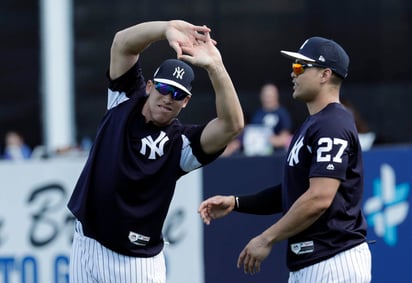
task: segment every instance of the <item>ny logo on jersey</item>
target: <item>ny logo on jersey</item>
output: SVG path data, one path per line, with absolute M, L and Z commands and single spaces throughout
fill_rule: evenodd
M 294 144 L 293 147 L 290 152 L 287 159 L 288 164 L 293 167 L 295 165 L 299 163 L 299 152 L 302 147 L 305 144 L 303 143 L 304 137 L 302 136 L 300 136 Z
M 184 73 L 184 69 L 178 66 L 179 67 L 176 67 L 174 72 L 173 75 L 174 76 L 179 79 L 183 79 L 183 76 L 185 72 Z
M 165 143 L 169 140 L 165 132 L 161 131 L 160 135 L 159 135 L 155 141 L 151 136 L 147 136 L 147 137 L 141 139 L 142 146 L 140 152 L 142 155 L 146 155 L 146 151 L 149 146 L 150 150 L 150 153 L 148 159 L 156 159 L 156 153 L 159 157 L 163 156 L 164 152 L 164 147 Z

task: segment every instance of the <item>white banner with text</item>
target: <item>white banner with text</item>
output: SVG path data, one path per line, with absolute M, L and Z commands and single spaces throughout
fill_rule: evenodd
M 85 161 L 84 159 L 57 159 L 53 160 L 18 162 L 0 161 L 1 188 L 0 193 L 0 283 L 69 283 L 69 258 L 73 233 L 73 216 L 67 208 L 67 202 Z M 202 181 L 201 170 L 197 170 L 181 178 L 178 182 L 174 199 L 171 205 L 164 227 L 164 236 L 167 243 L 164 250 L 166 258 L 168 283 L 175 283 L 194 282 L 203 283 L 203 237 L 201 220 L 197 213 L 197 208 L 202 198 Z

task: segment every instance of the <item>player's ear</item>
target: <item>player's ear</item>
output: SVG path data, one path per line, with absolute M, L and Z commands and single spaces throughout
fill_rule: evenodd
M 324 82 L 331 79 L 333 73 L 331 69 L 329 68 L 324 68 L 326 69 L 322 69 L 321 76 L 322 81 Z
M 186 96 L 183 102 L 182 108 L 185 108 L 189 102 L 189 101 L 191 98 L 191 96 Z
M 153 86 L 154 86 L 154 84 L 152 80 L 148 80 L 146 84 L 146 94 L 149 95 L 151 91 Z

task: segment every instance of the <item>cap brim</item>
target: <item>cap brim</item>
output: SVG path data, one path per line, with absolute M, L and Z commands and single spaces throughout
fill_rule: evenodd
M 157 78 L 152 79 L 156 82 L 164 83 L 170 85 L 171 85 L 180 89 L 187 93 L 188 95 L 192 95 L 190 91 L 182 85 L 171 80 L 158 78 Z
M 286 57 L 293 59 L 301 60 L 311 62 L 315 62 L 317 61 L 301 54 L 296 52 L 286 51 L 283 50 L 279 52 Z

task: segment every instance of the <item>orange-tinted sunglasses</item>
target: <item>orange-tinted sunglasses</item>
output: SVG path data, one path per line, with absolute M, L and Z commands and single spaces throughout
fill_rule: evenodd
M 292 65 L 293 73 L 297 76 L 303 73 L 305 73 L 304 72 L 306 68 L 317 67 L 322 67 L 322 66 L 314 64 L 309 64 L 311 63 L 306 64 L 298 63 L 293 63 Z

